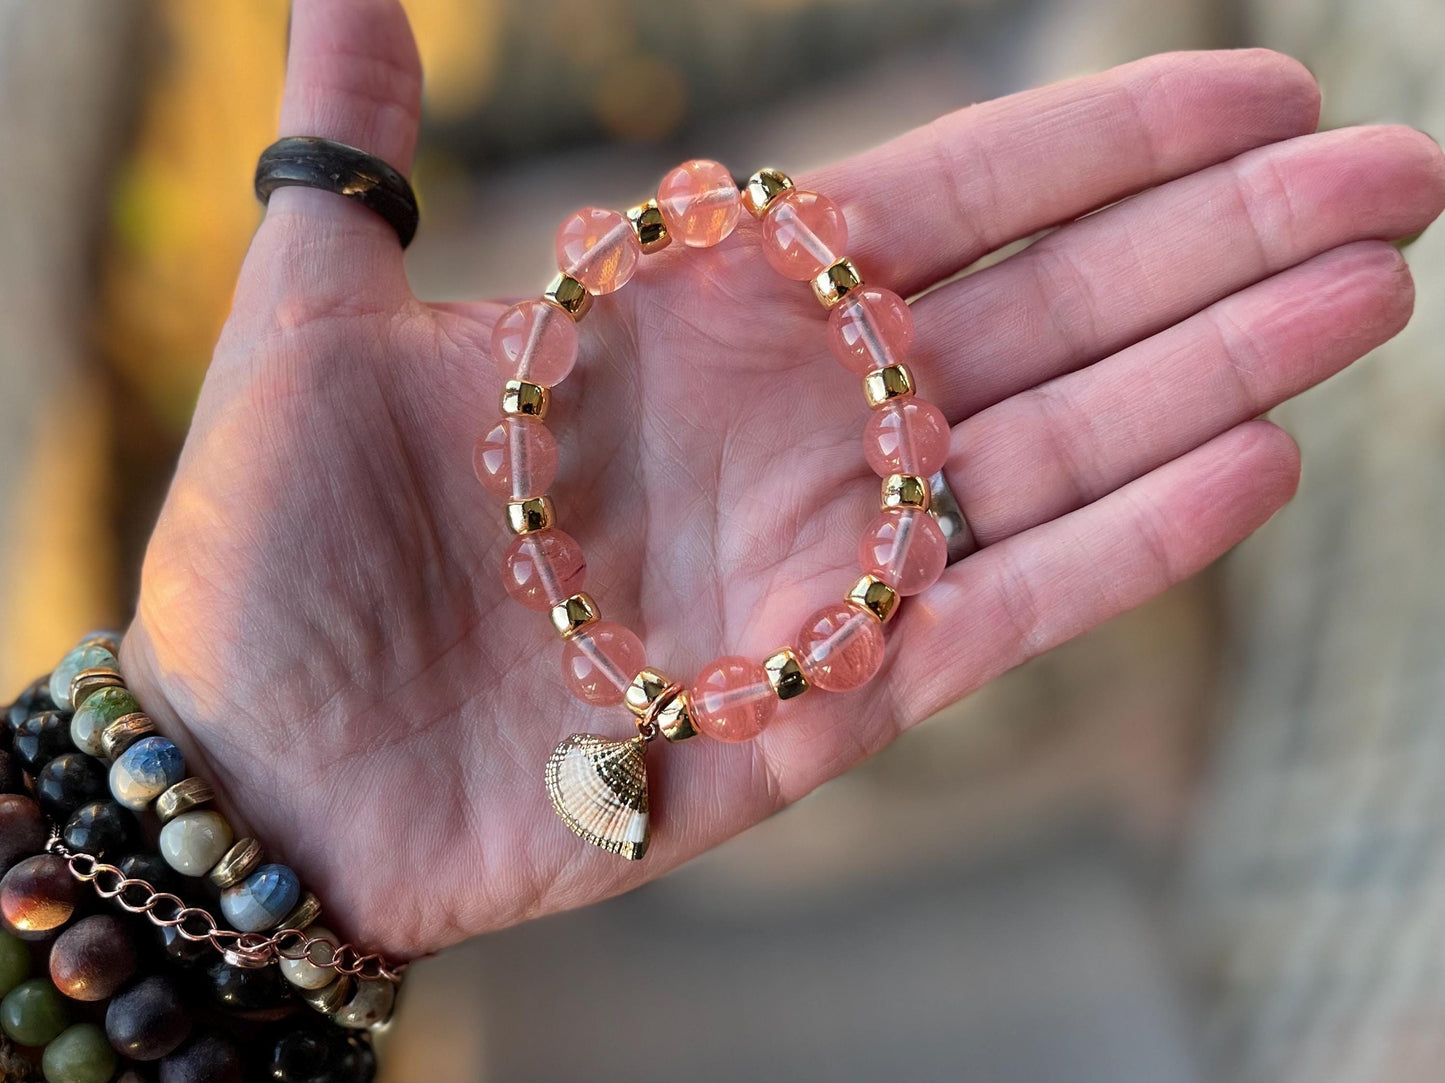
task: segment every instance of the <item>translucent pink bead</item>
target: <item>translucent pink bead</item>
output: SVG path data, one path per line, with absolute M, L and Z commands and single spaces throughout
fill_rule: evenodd
M 503 583 L 510 596 L 528 609 L 544 611 L 582 589 L 585 580 L 586 566 L 584 554 L 579 544 L 571 536 L 560 530 L 553 529 L 515 537 L 503 557 Z
M 503 313 L 494 326 L 491 341 L 492 357 L 503 378 L 527 381 L 542 386 L 553 386 L 562 381 L 573 369 L 578 354 L 578 337 L 574 320 L 557 306 L 540 300 L 527 300 L 512 306 Z
M 914 322 L 908 305 L 898 294 L 882 288 L 866 286 L 849 294 L 830 314 L 828 332 L 831 351 L 840 364 L 861 376 L 872 370 L 899 363 L 905 359 L 914 339 Z
M 700 672 L 689 692 L 692 718 L 698 730 L 709 737 L 726 742 L 742 742 L 756 737 L 773 717 L 778 702 L 761 664 L 745 657 L 727 656 L 713 661 Z
M 563 220 L 556 235 L 555 248 L 558 266 L 565 273 L 580 281 L 590 294 L 599 295 L 611 293 L 625 285 L 634 273 L 641 255 L 640 245 L 631 225 L 620 212 L 587 206 Z
M 670 171 L 658 187 L 657 202 L 670 236 L 690 247 L 711 247 L 725 239 L 735 228 L 741 212 L 740 193 L 729 171 L 717 161 L 691 160 Z
M 916 595 L 933 584 L 941 575 L 947 562 L 947 541 L 936 520 L 927 511 L 895 508 L 883 511 L 866 529 L 860 541 L 860 564 L 864 572 L 877 576 L 902 596 Z
M 533 417 L 506 417 L 478 439 L 474 449 L 473 464 L 478 479 L 488 491 L 505 500 L 520 500 L 543 495 L 556 477 L 558 466 L 558 452 L 554 438 L 543 422 Z
M 623 702 L 625 691 L 632 679 L 645 664 L 644 647 L 639 637 L 626 627 L 612 622 L 600 621 L 575 634 L 564 645 L 562 667 L 565 682 L 574 695 L 587 703 L 599 706 L 619 705 Z
M 873 677 L 881 665 L 884 652 L 884 638 L 880 622 L 868 612 L 846 603 L 838 603 L 822 608 L 810 616 L 800 630 L 797 647 L 805 674 L 811 684 L 827 691 L 847 691 L 860 687 Z
M 929 477 L 944 467 L 949 449 L 950 430 L 942 412 L 933 404 L 915 397 L 879 409 L 872 414 L 865 426 L 864 443 L 865 456 L 871 468 L 881 477 L 897 473 Z
M 844 255 L 848 237 L 847 225 L 839 208 L 827 197 L 811 192 L 793 190 L 775 200 L 762 221 L 763 251 L 768 261 L 781 275 L 796 280 L 810 280 Z

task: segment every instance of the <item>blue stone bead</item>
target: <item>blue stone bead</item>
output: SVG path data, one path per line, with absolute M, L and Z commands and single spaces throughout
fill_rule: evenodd
M 278 864 L 268 864 L 262 866 L 243 881 L 221 892 L 221 907 L 223 914 L 234 929 L 243 932 L 258 932 L 271 928 L 284 919 L 297 905 L 300 895 L 300 883 L 295 873 L 286 866 Z
M 180 750 L 167 738 L 156 736 L 149 736 L 137 741 L 124 751 L 111 767 L 109 779 L 110 789 L 115 800 L 124 806 L 136 811 L 142 811 L 164 791 L 185 777 L 185 764 Z
M 78 647 L 67 654 L 55 668 L 50 676 L 49 689 L 51 698 L 57 707 L 67 711 L 73 709 L 70 697 L 70 684 L 76 675 L 86 669 L 101 667 L 118 668 L 118 662 L 114 654 L 103 647 L 92 644 Z

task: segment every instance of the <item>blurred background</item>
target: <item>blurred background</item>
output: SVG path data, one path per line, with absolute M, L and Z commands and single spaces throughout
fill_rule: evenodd
M 794 1080 L 1184 1081 L 1445 1079 L 1445 365 L 1445 241 L 1437 229 L 1408 248 L 1421 299 L 1411 328 L 1371 358 L 1278 414 L 1304 447 L 1305 477 L 1296 503 L 1209 573 L 985 689 L 858 770 L 696 864 L 624 899 L 483 938 L 417 966 L 383 1056 L 384 1079 L 505 1081 Z M 547 278 L 552 224 L 582 202 L 631 204 L 681 157 L 718 157 L 741 174 L 767 162 L 797 172 L 970 102 L 1165 49 L 1268 45 L 1301 57 L 1324 84 L 1326 126 L 1390 119 L 1445 132 L 1445 4 L 1435 0 L 438 0 L 407 0 L 427 73 L 426 128 L 415 172 L 424 224 L 408 260 L 416 291 L 435 298 L 526 292 Z M 0 0 L 0 688 L 18 689 L 90 626 L 125 620 L 136 572 L 258 212 L 249 187 L 256 154 L 274 137 L 288 16 L 285 0 Z

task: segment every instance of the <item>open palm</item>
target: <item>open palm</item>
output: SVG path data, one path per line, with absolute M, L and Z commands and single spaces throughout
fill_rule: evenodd
M 1413 303 L 1410 276 L 1390 239 L 1420 231 L 1441 209 L 1440 150 L 1410 129 L 1364 128 L 1314 135 L 1319 94 L 1303 67 L 1275 54 L 1256 51 L 1165 56 L 959 112 L 800 182 L 835 198 L 851 222 L 850 252 L 868 280 L 916 295 L 1003 244 L 1067 222 L 1016 256 L 922 296 L 912 369 L 954 426 L 948 477 L 982 546 L 893 621 L 883 672 L 864 692 L 792 700 L 756 742 L 726 746 L 701 738 L 652 755 L 654 843 L 645 860 L 630 864 L 579 843 L 550 812 L 540 773 L 551 746 L 574 730 L 626 735 L 631 718 L 578 705 L 562 686 L 555 635 L 504 595 L 498 569 L 508 537 L 499 509 L 470 474 L 471 445 L 496 414 L 500 385 L 487 345 L 501 303 L 430 306 L 411 296 L 396 239 L 381 220 L 329 193 L 279 191 L 254 242 L 171 492 L 147 553 L 138 616 L 125 642 L 125 666 L 142 700 L 227 794 L 232 815 L 299 870 L 341 930 L 397 955 L 433 950 L 480 931 L 605 897 L 660 874 L 795 800 L 997 674 L 1196 572 L 1262 523 L 1292 495 L 1300 466 L 1292 440 L 1257 415 L 1340 369 L 1400 329 Z M 759 657 L 791 639 L 800 620 L 856 577 L 856 537 L 876 508 L 877 481 L 863 461 L 858 386 L 827 357 L 823 316 L 808 291 L 769 270 L 750 219 L 720 248 L 653 255 L 626 290 L 599 301 L 582 325 L 582 360 L 552 402 L 563 467 L 554 492 L 563 523 L 588 553 L 588 587 L 606 614 L 642 634 L 652 664 L 681 678 L 723 652 Z M 297 0 L 282 130 L 354 143 L 406 169 L 415 139 L 420 75 L 403 14 L 393 0 Z

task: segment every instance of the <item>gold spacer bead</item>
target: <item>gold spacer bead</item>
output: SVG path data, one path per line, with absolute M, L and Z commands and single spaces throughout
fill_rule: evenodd
M 163 825 L 183 813 L 209 803 L 214 799 L 215 793 L 210 783 L 204 779 L 196 777 L 188 777 L 175 784 L 163 792 L 155 801 L 154 810 Z
M 795 651 L 788 646 L 776 651 L 763 660 L 763 667 L 770 685 L 779 700 L 787 700 L 800 695 L 809 690 L 810 685 L 803 671 L 802 664 Z
M 554 605 L 549 612 L 555 630 L 565 639 L 570 639 L 585 627 L 600 620 L 600 611 L 594 600 L 584 592 L 579 592 Z
M 564 273 L 559 273 L 549 284 L 543 294 L 543 299 L 558 306 L 575 321 L 580 321 L 591 308 L 593 298 L 580 281 Z
M 895 364 L 871 371 L 863 377 L 863 386 L 864 394 L 870 407 L 874 409 L 878 409 L 896 400 L 911 397 L 914 393 L 914 386 L 911 373 L 905 365 Z
M 113 760 L 117 758 L 132 744 L 141 738 L 155 733 L 155 726 L 150 717 L 142 712 L 136 712 L 118 717 L 101 732 L 101 743 L 104 755 L 108 759 Z
M 655 198 L 626 210 L 625 214 L 634 231 L 643 254 L 651 254 L 662 250 L 669 246 L 671 238 Z
M 125 687 L 124 681 L 118 670 L 110 667 L 96 667 L 80 671 L 72 679 L 69 691 L 72 707 L 78 710 L 89 696 L 106 687 Z
M 520 535 L 550 529 L 555 523 L 555 509 L 549 496 L 542 496 L 507 503 L 507 520 L 512 533 Z
M 794 187 L 792 179 L 777 169 L 766 167 L 753 173 L 741 191 L 742 203 L 755 218 L 761 219 L 774 201 L 780 196 Z
M 322 910 L 320 902 L 312 892 L 308 890 L 302 892 L 301 898 L 291 912 L 280 922 L 270 927 L 274 931 L 289 929 L 305 930 L 319 919 Z
M 509 416 L 528 416 L 540 419 L 545 418 L 550 404 L 550 392 L 548 388 L 525 381 L 515 380 L 507 380 L 504 385 L 501 404 L 503 414 Z
M 353 980 L 349 975 L 342 974 L 329 984 L 318 990 L 297 989 L 301 999 L 316 1011 L 328 1016 L 339 1010 L 351 999 Z
M 207 877 L 215 887 L 224 890 L 242 881 L 258 868 L 265 856 L 260 844 L 255 838 L 247 837 L 236 842 L 208 872 Z
M 812 288 L 815 295 L 825 309 L 832 309 L 863 283 L 856 266 L 845 256 L 834 263 L 813 279 Z
M 686 740 L 698 735 L 691 716 L 689 696 L 685 690 L 680 689 L 657 709 L 653 715 L 652 719 L 665 739 L 671 742 Z
M 892 474 L 882 481 L 880 504 L 882 509 L 901 508 L 912 508 L 927 511 L 931 505 L 931 495 L 929 481 L 921 476 L 902 474 Z
M 624 695 L 624 703 L 634 715 L 640 718 L 645 716 L 668 690 L 674 687 L 676 683 L 658 671 L 646 666 L 634 676 Z
M 895 590 L 876 576 L 866 573 L 855 583 L 844 599 L 850 604 L 867 611 L 881 622 L 886 624 L 896 611 L 900 597 Z

